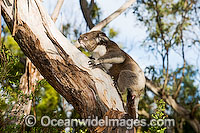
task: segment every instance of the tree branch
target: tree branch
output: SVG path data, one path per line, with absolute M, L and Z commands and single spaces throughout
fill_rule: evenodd
M 81 9 L 84 17 L 89 28 L 90 29 L 91 29 L 95 26 L 94 25 L 90 16 L 92 7 L 93 7 L 94 3 L 94 1 L 92 0 L 91 3 L 90 7 L 88 7 L 88 2 L 85 0 L 79 0 Z
M 51 17 L 54 22 L 56 22 L 57 19 L 61 8 L 63 4 L 64 0 L 58 0 L 55 8 L 51 16 Z
M 180 115 L 184 118 L 186 119 L 186 120 L 193 128 L 197 133 L 200 132 L 200 125 L 199 121 L 195 118 L 192 118 L 191 115 L 192 112 L 187 110 L 187 109 L 184 108 L 176 102 L 176 100 L 172 98 L 172 96 L 165 94 L 164 95 L 161 91 L 162 89 L 158 87 L 150 80 L 146 77 L 146 87 L 150 89 L 155 94 L 161 98 L 165 100 L 165 102 L 169 105 Z
M 192 112 L 192 117 L 194 117 L 195 113 L 200 106 L 200 104 L 197 104 L 193 107 Z
M 128 8 L 137 0 L 128 0 L 128 1 L 124 3 L 121 7 L 106 18 L 99 23 L 94 27 L 91 29 L 91 31 L 100 30 L 104 27 L 114 19 L 117 17 Z
M 182 48 L 182 52 L 183 64 L 182 75 L 178 84 L 177 90 L 176 91 L 173 96 L 174 98 L 175 99 L 176 99 L 181 89 L 181 84 L 184 77 L 185 70 L 186 64 L 185 56 L 184 47 L 183 35 L 183 31 L 181 29 L 181 36 L 180 34 L 181 38 Z

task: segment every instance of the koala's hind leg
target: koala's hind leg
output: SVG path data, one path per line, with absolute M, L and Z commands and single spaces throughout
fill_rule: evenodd
M 120 72 L 119 77 L 117 82 L 119 89 L 122 93 L 123 94 L 122 98 L 125 103 L 125 101 L 127 102 L 126 107 L 127 111 L 134 119 L 138 117 L 138 113 L 137 115 L 138 110 L 138 106 L 141 93 L 142 89 L 143 91 L 143 86 L 141 86 L 139 80 L 138 75 L 133 72 L 129 70 L 124 70 Z M 129 99 L 127 99 L 128 97 L 128 91 L 129 93 Z
M 117 81 L 117 86 L 118 84 L 119 89 L 122 93 L 126 92 L 129 87 L 132 91 L 135 89 L 136 89 L 138 83 L 138 79 L 136 74 L 129 70 L 124 70 L 120 72 L 119 77 Z

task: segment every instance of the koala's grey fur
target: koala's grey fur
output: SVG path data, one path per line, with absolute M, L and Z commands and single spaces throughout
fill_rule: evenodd
M 113 77 L 115 82 L 116 82 L 119 89 L 121 93 L 128 91 L 130 92 L 133 98 L 135 107 L 135 112 L 137 112 L 138 105 L 139 101 L 139 98 L 144 89 L 145 85 L 145 77 L 143 72 L 139 66 L 129 55 L 119 48 L 117 44 L 109 39 L 103 32 L 99 31 L 91 31 L 93 32 L 86 33 L 80 36 L 78 40 L 79 44 L 93 54 L 92 55 L 93 60 L 91 60 L 90 65 L 94 66 L 98 65 L 102 65 L 107 72 Z M 136 116 L 137 118 L 137 113 Z

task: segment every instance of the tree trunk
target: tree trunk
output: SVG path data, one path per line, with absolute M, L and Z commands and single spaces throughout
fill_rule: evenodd
M 112 108 L 120 111 L 124 112 L 123 104 L 110 76 L 106 74 L 100 69 L 93 69 L 89 68 L 88 63 L 89 59 L 82 53 L 77 49 L 58 31 L 50 17 L 45 10 L 41 6 L 41 2 L 38 0 L 33 1 L 17 0 L 16 8 L 13 0 L 3 0 L 2 11 L 2 15 L 10 30 L 14 33 L 14 37 L 25 54 L 37 68 L 43 76 L 56 90 L 60 94 L 70 103 L 71 103 L 81 116 L 82 118 L 86 118 L 89 116 L 97 116 L 102 117 L 107 110 Z

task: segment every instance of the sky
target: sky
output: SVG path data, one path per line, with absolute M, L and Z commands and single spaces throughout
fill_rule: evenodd
M 125 51 L 129 53 L 132 57 L 140 66 L 143 70 L 145 69 L 146 65 L 150 66 L 148 65 L 152 64 L 152 66 L 154 61 L 153 57 L 150 58 L 151 53 L 147 54 L 147 52 L 140 46 L 142 42 L 146 37 L 146 31 L 145 27 L 138 23 L 136 19 L 133 15 L 130 8 L 129 12 L 126 12 L 126 16 L 124 13 L 114 20 L 108 25 L 110 28 L 114 28 L 119 33 L 117 37 L 113 38 L 113 41 L 117 42 L 118 44 L 123 46 Z M 60 23 L 65 23 L 70 22 L 74 23 L 75 21 L 75 28 L 77 22 L 77 26 L 81 24 L 81 23 L 85 23 L 84 20 L 79 4 L 79 0 L 74 0 L 69 2 L 65 0 L 58 19 L 56 23 L 59 28 Z M 100 0 L 98 1 L 97 2 L 100 7 L 101 7 L 102 15 L 102 19 L 103 19 L 119 8 L 124 2 L 124 0 L 115 0 L 114 4 L 113 3 L 114 0 L 106 0 L 106 2 L 103 2 Z M 54 0 L 45 0 L 43 4 L 51 15 L 52 11 L 53 13 L 54 6 L 57 2 Z M 129 50 L 132 49 L 131 51 Z
M 161 59 L 159 56 L 157 57 L 150 52 L 146 51 L 148 50 L 142 46 L 141 47 L 142 43 L 147 36 L 146 29 L 144 25 L 136 19 L 131 8 L 129 8 L 126 12 L 122 14 L 111 22 L 108 26 L 115 29 L 115 30 L 120 33 L 112 40 L 114 41 L 120 45 L 122 45 L 124 49 L 140 66 L 143 70 L 148 66 L 152 65 L 158 68 L 163 65 L 160 63 Z M 83 17 L 79 4 L 79 0 L 65 0 L 61 10 L 61 12 L 57 21 L 56 24 L 59 28 L 60 24 L 63 23 L 73 23 L 75 28 L 79 27 L 80 25 L 84 28 L 86 27 L 84 18 Z M 107 1 L 100 0 L 96 0 L 99 7 L 101 8 L 102 16 L 101 18 L 103 19 L 112 13 L 120 7 L 126 0 L 105 0 Z M 200 48 L 198 50 L 196 47 L 192 47 L 184 52 L 187 54 L 186 59 L 189 64 L 193 64 L 197 67 L 200 68 L 200 58 L 198 58 Z M 170 59 L 170 68 L 172 69 L 176 69 L 178 64 L 180 67 L 184 64 L 180 55 L 173 51 L 172 50 L 169 57 Z M 50 15 L 52 13 L 56 4 L 57 0 L 44 0 L 43 4 L 46 8 Z M 200 77 L 199 80 L 200 82 Z

